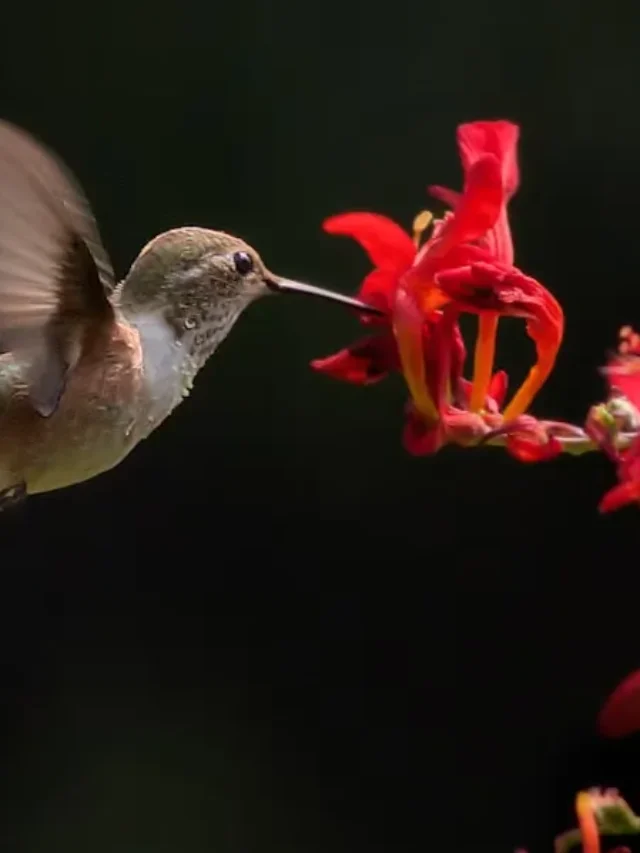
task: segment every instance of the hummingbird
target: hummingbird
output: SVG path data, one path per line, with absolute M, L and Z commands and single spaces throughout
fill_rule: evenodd
M 269 293 L 306 295 L 342 304 L 360 312 L 377 314 L 381 311 L 355 298 L 273 274 L 253 247 L 237 236 L 200 227 L 179 227 L 157 235 L 144 246 L 123 279 L 117 280 L 89 203 L 78 181 L 58 156 L 27 131 L 8 122 L 0 120 L 0 507 L 4 508 L 34 494 L 60 489 L 88 480 L 116 466 L 171 413 L 189 393 L 198 372 L 224 340 L 244 310 Z

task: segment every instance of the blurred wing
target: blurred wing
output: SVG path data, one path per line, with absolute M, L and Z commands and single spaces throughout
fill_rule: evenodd
M 46 417 L 55 411 L 64 388 L 66 378 L 81 354 L 84 334 L 90 323 L 107 322 L 114 317 L 108 297 L 115 285 L 113 271 L 87 201 L 74 179 L 57 159 L 25 132 L 0 120 L 0 352 L 12 352 L 26 363 L 30 399 L 37 412 Z

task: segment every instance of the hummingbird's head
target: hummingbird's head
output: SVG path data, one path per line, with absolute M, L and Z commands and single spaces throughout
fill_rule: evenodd
M 199 362 L 204 361 L 227 334 L 242 311 L 257 298 L 272 293 L 297 293 L 340 303 L 363 312 L 381 313 L 376 309 L 344 295 L 280 277 L 269 271 L 257 251 L 243 240 L 225 233 L 194 227 L 173 229 L 156 237 L 143 248 L 119 288 L 118 301 L 123 312 L 132 319 L 136 316 L 160 315 L 172 328 L 177 339 L 189 340 L 189 348 Z

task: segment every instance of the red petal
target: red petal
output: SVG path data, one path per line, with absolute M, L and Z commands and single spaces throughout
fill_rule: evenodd
M 496 259 L 511 266 L 514 259 L 513 244 L 506 207 L 508 201 L 518 188 L 519 182 L 519 171 L 517 159 L 517 149 L 519 138 L 519 126 L 506 121 L 469 123 L 459 126 L 457 134 L 459 150 L 464 170 L 467 172 L 479 158 L 488 154 L 494 155 L 499 162 L 504 196 L 502 208 L 494 226 L 486 235 L 487 245 Z
M 513 241 L 510 229 L 506 206 L 503 207 L 494 227 L 486 235 L 486 244 L 489 250 L 498 261 L 506 265 L 512 265 L 514 261 L 514 250 Z
M 607 378 L 610 388 L 616 390 L 630 401 L 636 408 L 640 408 L 640 358 L 634 356 L 627 358 L 617 358 L 611 361 L 607 368 L 603 371 Z
M 497 405 L 498 409 L 502 408 L 508 388 L 508 374 L 504 371 L 498 371 L 493 376 L 489 385 L 488 392 L 488 396 L 494 400 Z
M 520 179 L 517 158 L 517 150 L 519 139 L 519 125 L 506 121 L 479 121 L 459 125 L 457 132 L 457 140 L 463 168 L 466 173 L 476 161 L 485 154 L 492 154 L 499 160 L 504 190 L 507 198 L 511 197 L 518 188 Z
M 486 398 L 484 404 L 485 414 L 495 415 L 498 416 L 505 397 L 508 384 L 508 379 L 507 374 L 503 371 L 498 371 L 493 377 L 489 386 Z M 456 405 L 464 409 L 468 408 L 470 401 L 472 386 L 472 382 L 460 377 L 457 383 L 454 387 L 456 389 L 455 400 L 457 400 Z
M 435 282 L 444 294 L 457 304 L 461 310 L 475 312 L 487 310 L 500 311 L 503 306 L 499 303 L 498 286 L 501 274 L 492 265 L 467 263 L 461 266 L 449 266 L 436 274 Z
M 525 438 L 520 436 L 512 435 L 507 438 L 506 449 L 511 455 L 520 461 L 526 463 L 532 463 L 550 460 L 555 458 L 562 453 L 562 445 L 555 437 L 551 437 L 545 442 L 541 442 Z
M 461 196 L 459 192 L 443 187 L 436 185 L 430 185 L 428 189 L 429 194 L 445 203 L 447 205 L 453 210 L 455 210 L 460 200 Z
M 387 270 L 400 270 L 408 268 L 415 258 L 416 250 L 411 237 L 395 222 L 381 215 L 365 212 L 354 212 L 334 216 L 325 220 L 323 227 L 328 234 L 350 236 L 357 240 L 367 253 L 375 266 Z
M 469 244 L 460 245 L 450 248 L 446 253 L 442 254 L 439 238 L 431 238 L 421 249 L 417 256 L 413 266 L 403 278 L 416 292 L 427 299 L 426 303 L 418 297 L 422 304 L 423 310 L 428 313 L 434 306 L 429 304 L 429 297 L 438 289 L 434 287 L 434 279 L 437 275 L 439 270 L 468 266 L 474 263 L 493 263 L 493 258 L 487 250 L 478 246 Z M 435 284 L 439 283 L 436 277 Z
M 311 367 L 315 370 L 336 379 L 362 385 L 375 383 L 385 377 L 390 371 L 399 369 L 399 362 L 395 342 L 391 334 L 370 337 L 323 359 L 317 359 L 311 362 Z
M 607 699 L 598 717 L 597 723 L 599 731 L 604 737 L 613 738 L 624 737 L 640 730 L 640 670 L 636 670 L 624 679 Z
M 359 298 L 365 302 L 381 309 L 390 314 L 393 306 L 394 298 L 400 275 L 395 271 L 384 269 L 374 269 L 364 280 L 359 291 Z M 389 324 L 390 318 L 363 314 L 361 317 L 362 321 L 370 325 Z
M 534 341 L 539 355 L 556 354 L 562 340 L 564 329 L 564 315 L 561 307 L 550 292 L 540 283 L 524 274 L 516 268 L 481 262 L 453 269 L 445 269 L 437 274 L 436 283 L 447 296 L 458 305 L 460 310 L 473 312 L 496 311 L 504 315 L 525 317 L 528 321 L 527 332 Z
M 480 414 L 467 411 L 451 410 L 444 417 L 445 423 L 447 440 L 452 443 L 463 445 L 475 444 L 489 432 L 489 428 Z
M 640 501 L 640 481 L 628 481 L 620 484 L 609 490 L 600 501 L 599 510 L 602 514 L 617 510 L 631 503 Z
M 622 480 L 633 480 L 640 483 L 640 435 L 634 439 L 629 447 L 622 454 L 622 460 L 619 469 L 619 475 Z
M 444 443 L 444 432 L 441 420 L 435 424 L 427 425 L 424 420 L 410 403 L 402 437 L 402 443 L 407 452 L 416 456 L 430 455 L 438 451 Z
M 443 245 L 439 252 L 447 251 L 459 243 L 471 242 L 481 237 L 494 226 L 500 214 L 505 199 L 499 162 L 494 155 L 488 154 L 478 159 L 469 169 L 466 175 L 464 190 L 458 202 L 454 216 L 444 224 L 439 234 L 439 238 Z

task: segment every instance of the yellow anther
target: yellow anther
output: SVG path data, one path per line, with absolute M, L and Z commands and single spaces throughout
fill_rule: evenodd
M 427 210 L 423 210 L 414 218 L 413 225 L 413 238 L 416 248 L 419 247 L 422 236 L 424 232 L 429 226 L 433 219 L 433 214 Z

